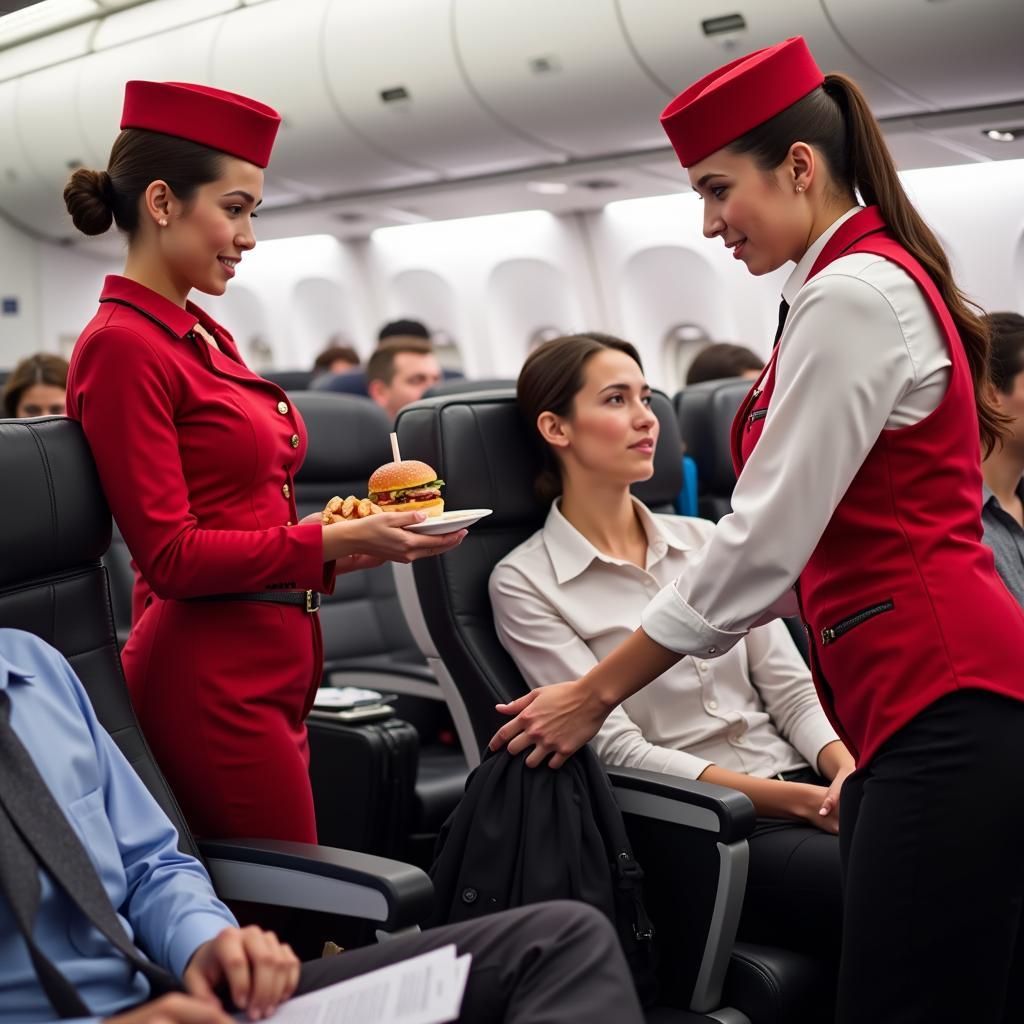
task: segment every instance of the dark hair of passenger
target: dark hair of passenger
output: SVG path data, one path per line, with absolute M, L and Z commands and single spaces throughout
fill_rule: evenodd
M 621 352 L 633 359 L 643 371 L 640 355 L 632 344 L 614 336 L 597 332 L 587 332 L 552 339 L 539 346 L 528 356 L 518 376 L 516 392 L 518 406 L 537 445 L 544 464 L 533 486 L 540 501 L 549 502 L 562 493 L 561 465 L 551 447 L 541 438 L 536 426 L 538 417 L 545 411 L 561 417 L 571 416 L 575 398 L 584 385 L 586 364 L 598 353 L 609 349 Z
M 348 345 L 331 345 L 325 349 L 316 357 L 313 369 L 314 373 L 323 372 L 329 369 L 334 362 L 343 360 L 351 363 L 353 367 L 358 367 L 361 361 L 359 355 L 353 347 Z
M 855 189 L 867 205 L 878 205 L 882 218 L 897 241 L 915 257 L 934 282 L 951 315 L 965 349 L 973 380 L 981 440 L 987 454 L 1005 431 L 1008 421 L 993 405 L 987 386 L 989 334 L 980 312 L 957 286 L 943 247 L 906 196 L 880 128 L 861 90 L 849 77 L 837 73 L 825 75 L 823 85 L 726 147 L 731 152 L 749 154 L 762 169 L 769 172 L 782 164 L 794 142 L 803 141 L 821 152 L 837 186 L 852 193 Z
M 984 318 L 990 328 L 991 336 L 991 345 L 989 369 L 990 378 L 994 386 L 1001 392 L 1008 395 L 1014 391 L 1014 378 L 1024 370 L 1024 316 L 1014 312 L 994 312 Z
M 764 361 L 752 351 L 744 346 L 728 343 L 712 343 L 700 351 L 691 363 L 687 371 L 685 384 L 690 385 L 711 380 L 738 377 L 748 371 L 761 371 L 764 366 Z
M 378 380 L 390 385 L 395 373 L 395 357 L 402 353 L 410 353 L 420 355 L 434 355 L 434 349 L 430 342 L 415 336 L 390 337 L 372 353 L 366 365 L 366 377 L 367 383 Z
M 130 238 L 134 237 L 139 225 L 139 201 L 151 182 L 163 180 L 178 199 L 187 204 L 200 186 L 216 180 L 221 175 L 224 153 L 184 139 L 142 129 L 125 129 L 119 134 L 112 147 L 107 169 L 103 172 L 79 167 L 72 174 L 63 192 L 65 204 L 77 229 L 87 235 L 98 235 L 108 230 L 113 223 Z
M 46 385 L 66 390 L 68 371 L 68 362 L 60 356 L 47 353 L 37 353 L 22 360 L 17 364 L 8 377 L 3 390 L 3 403 L 4 415 L 8 418 L 15 418 L 23 393 L 35 385 Z
M 401 319 L 384 324 L 378 333 L 378 342 L 395 336 L 414 337 L 430 340 L 431 336 L 429 329 L 420 321 L 409 319 Z

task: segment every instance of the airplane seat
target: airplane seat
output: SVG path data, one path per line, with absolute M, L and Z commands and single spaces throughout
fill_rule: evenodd
M 698 483 L 698 511 L 701 516 L 716 522 L 731 510 L 730 499 L 736 480 L 731 454 L 730 433 L 732 420 L 751 387 L 751 381 L 741 378 L 727 378 L 694 384 L 677 393 L 673 401 L 679 424 L 680 436 L 686 448 L 686 453 L 696 462 Z
M 307 390 L 331 392 L 368 397 L 366 375 L 362 367 L 338 373 L 327 373 L 319 375 L 311 380 Z
M 646 904 L 658 930 L 663 1002 L 717 1019 L 818 1024 L 830 1017 L 819 964 L 801 953 L 734 942 L 747 878 L 747 838 L 756 822 L 752 803 L 739 791 L 637 769 L 613 768 L 607 770 L 645 876 Z M 527 686 L 494 630 L 487 589 L 493 565 L 542 525 L 548 509 L 535 496 L 532 483 L 540 467 L 539 452 L 520 415 L 512 391 L 439 397 L 414 403 L 399 414 L 397 431 L 404 456 L 428 461 L 447 481 L 447 504 L 453 508 L 492 508 L 493 514 L 474 525 L 460 547 L 437 558 L 397 567 L 400 591 L 413 631 L 436 671 L 457 722 L 465 724 L 469 741 L 480 751 L 503 719 L 493 705 L 526 693 Z M 663 468 L 636 490 L 655 507 L 670 503 L 680 487 L 680 460 L 666 444 Z M 665 435 L 676 426 L 669 399 L 657 392 L 652 403 Z
M 698 511 L 701 516 L 716 522 L 731 511 L 731 497 L 736 481 L 731 448 L 731 429 L 736 413 L 753 385 L 746 378 L 726 378 L 703 382 L 685 388 L 674 396 L 673 403 L 678 417 L 680 434 L 688 455 L 696 461 L 698 482 Z M 782 619 L 804 660 L 809 665 L 809 653 L 806 635 L 801 621 L 795 616 Z
M 410 829 L 412 848 L 424 848 L 425 860 L 441 825 L 461 798 L 468 769 L 440 690 L 405 622 L 390 565 L 338 575 L 334 594 L 323 598 L 320 611 L 324 648 L 324 682 L 332 686 L 357 686 L 399 695 L 394 704 L 398 715 L 416 726 L 421 738 Z M 294 482 L 299 517 L 321 510 L 333 495 L 365 497 L 368 478 L 376 468 L 392 458 L 389 440 L 391 425 L 385 412 L 374 403 L 353 396 L 318 392 L 295 392 L 290 397 L 306 422 L 309 441 L 306 458 Z
M 446 375 L 445 379 L 440 383 L 428 389 L 424 394 L 423 398 L 430 398 L 447 395 L 458 394 L 489 390 L 515 388 L 516 381 L 512 378 L 468 378 L 460 376 L 450 377 Z
M 30 631 L 62 652 L 82 680 L 99 720 L 177 829 L 180 849 L 204 860 L 221 898 L 331 913 L 373 922 L 379 930 L 391 932 L 418 925 L 429 916 L 434 892 L 428 876 L 411 865 L 327 847 L 260 839 L 195 841 L 135 719 L 125 682 L 114 628 L 107 574 L 101 562 L 111 539 L 111 519 L 90 452 L 79 424 L 62 416 L 36 419 L 0 421 L 0 475 L 17 483 L 18 501 L 4 503 L 0 536 L 0 627 Z
M 107 572 L 110 587 L 114 624 L 119 648 L 123 648 L 131 628 L 132 620 L 132 597 L 135 579 L 135 573 L 131 564 L 131 555 L 118 527 L 114 524 L 110 545 L 102 559 Z
M 287 392 L 308 390 L 313 377 L 313 372 L 309 370 L 277 370 L 273 371 L 266 371 L 262 375 L 265 379 L 274 383 Z

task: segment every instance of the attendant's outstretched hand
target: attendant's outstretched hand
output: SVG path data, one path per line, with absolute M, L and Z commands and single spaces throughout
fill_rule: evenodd
M 596 735 L 610 711 L 596 696 L 583 679 L 536 689 L 508 704 L 495 705 L 500 713 L 516 717 L 498 730 L 489 743 L 490 749 L 495 751 L 506 745 L 509 753 L 515 755 L 533 746 L 525 764 L 529 767 L 537 767 L 550 755 L 549 767 L 557 769 L 574 753 Z

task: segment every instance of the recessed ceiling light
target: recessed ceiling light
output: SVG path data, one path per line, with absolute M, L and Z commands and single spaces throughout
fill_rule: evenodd
M 545 195 L 556 195 L 565 194 L 569 189 L 569 185 L 563 182 L 532 181 L 527 183 L 526 188 L 535 193 Z
M 1012 130 L 991 129 L 984 132 L 987 138 L 993 141 L 1004 142 L 1009 143 L 1017 140 L 1018 135 L 1018 131 Z

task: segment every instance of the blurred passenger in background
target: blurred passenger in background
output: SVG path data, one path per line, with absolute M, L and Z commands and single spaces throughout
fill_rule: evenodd
M 611 336 L 596 333 L 552 339 L 534 351 L 525 362 L 517 383 L 517 404 L 542 445 L 545 468 L 537 482 L 538 496 L 552 502 L 544 527 L 509 554 L 492 570 L 490 592 L 497 633 L 531 687 L 583 675 L 638 628 L 650 597 L 691 565 L 716 528 L 704 519 L 654 514 L 629 492 L 632 484 L 652 478 L 659 426 L 639 357 L 633 345 Z M 754 629 L 721 659 L 685 658 L 611 712 L 591 744 L 604 764 L 704 780 L 746 793 L 761 819 L 750 840 L 750 871 L 739 934 L 748 941 L 774 943 L 838 961 L 842 914 L 837 788 L 855 764 L 823 713 L 809 672 L 783 622 L 777 620 Z
M 442 369 L 430 343 L 422 338 L 411 336 L 389 336 L 371 356 L 366 367 L 367 392 L 370 398 L 383 408 L 393 421 L 402 408 L 420 398 L 429 389 L 442 380 Z
M 360 366 L 360 358 L 353 346 L 337 344 L 331 344 L 316 357 L 313 367 L 313 376 L 315 377 L 325 374 L 334 374 L 347 372 L 356 369 Z
M 994 401 L 1000 412 L 1011 420 L 1001 444 L 997 444 L 981 465 L 984 481 L 982 515 L 985 543 L 993 549 L 997 570 L 1018 602 L 1024 607 L 1024 446 L 1024 316 L 1011 312 L 998 312 L 985 317 L 991 331 L 991 348 L 989 369 Z
M 756 380 L 764 366 L 764 361 L 752 351 L 744 346 L 728 343 L 712 343 L 702 350 L 691 363 L 687 372 L 686 384 L 690 385 L 716 379 L 741 377 L 747 379 Z
M 401 319 L 385 323 L 378 333 L 378 344 L 390 339 L 398 337 L 403 338 L 419 338 L 429 342 L 431 338 L 431 333 L 428 327 L 420 321 L 411 319 Z
M 8 418 L 22 418 L 65 414 L 65 396 L 68 368 L 68 362 L 60 356 L 47 353 L 38 353 L 20 361 L 11 373 L 3 390 L 3 415 Z

